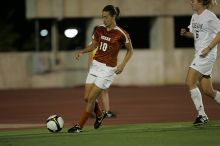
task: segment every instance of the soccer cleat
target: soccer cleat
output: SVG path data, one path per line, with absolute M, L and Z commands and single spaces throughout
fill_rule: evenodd
M 106 112 L 107 114 L 107 118 L 116 118 L 116 114 L 111 111 Z
M 194 123 L 192 124 L 195 126 L 200 126 L 206 124 L 208 121 L 208 117 L 206 116 L 199 115 L 196 119 Z
M 68 129 L 68 133 L 77 133 L 82 132 L 82 128 L 78 125 L 80 124 L 77 124 L 72 127 L 73 128 Z
M 103 112 L 103 113 L 100 117 L 96 117 L 96 120 L 94 124 L 94 129 L 98 129 L 101 125 L 103 120 L 104 120 L 105 117 L 106 119 L 107 113 L 108 112 Z

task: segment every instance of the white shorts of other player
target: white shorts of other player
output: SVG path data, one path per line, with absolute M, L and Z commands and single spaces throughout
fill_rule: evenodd
M 102 89 L 106 89 L 109 88 L 114 79 L 116 75 L 115 73 L 116 69 L 116 67 L 112 67 L 106 66 L 106 64 L 99 62 L 95 60 L 93 60 L 92 64 L 91 64 L 89 72 L 86 80 L 86 84 L 93 84 L 93 83 L 97 86 Z
M 213 68 L 214 62 L 215 64 L 216 57 L 212 57 L 208 56 L 204 58 L 199 56 L 199 55 L 195 57 L 192 62 L 190 66 L 192 68 L 200 72 L 201 74 L 206 75 L 211 75 L 211 73 Z

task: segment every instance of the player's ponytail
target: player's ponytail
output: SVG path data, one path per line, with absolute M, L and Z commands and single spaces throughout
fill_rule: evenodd
M 118 20 L 119 19 L 120 11 L 119 7 L 115 7 L 116 13 L 116 20 Z
M 119 19 L 120 9 L 117 7 L 112 6 L 114 5 L 108 5 L 104 7 L 103 10 L 104 11 L 105 11 L 109 12 L 111 16 L 115 16 L 115 20 L 118 20 Z
M 217 5 L 217 3 L 218 5 L 217 0 L 211 0 L 211 2 L 210 6 L 213 7 Z

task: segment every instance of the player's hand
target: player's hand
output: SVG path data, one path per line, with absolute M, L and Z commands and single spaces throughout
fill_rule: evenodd
M 83 53 L 81 52 L 83 51 L 77 51 L 75 54 L 74 59 L 79 60 Z
M 206 57 L 211 50 L 211 48 L 209 47 L 205 48 L 201 51 L 200 57 L 204 57 L 202 58 Z
M 180 33 L 181 36 L 185 36 L 185 35 L 187 31 L 185 28 L 181 28 Z
M 123 65 L 118 65 L 116 70 L 115 73 L 118 74 L 119 74 L 123 71 L 124 67 Z

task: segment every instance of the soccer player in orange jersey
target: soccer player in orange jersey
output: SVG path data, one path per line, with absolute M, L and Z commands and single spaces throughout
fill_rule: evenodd
M 107 116 L 105 117 L 110 118 L 115 118 L 116 116 L 116 114 L 110 110 L 110 103 L 108 90 L 106 89 L 107 90 L 103 90 L 99 98 L 101 99 L 98 101 L 102 101 L 104 111 L 105 111 Z M 96 49 L 89 53 L 88 61 L 89 65 L 90 66 L 93 60 L 93 58 L 95 55 L 98 48 L 96 48 Z M 91 115 L 92 117 L 94 116 L 92 115 Z
M 96 115 L 96 120 L 94 124 L 95 129 L 99 128 L 102 123 L 103 119 L 106 117 L 106 113 L 102 113 L 100 109 L 98 104 L 97 99 L 100 95 L 102 91 L 108 89 L 113 81 L 116 75 L 121 73 L 131 57 L 133 53 L 133 49 L 131 41 L 128 33 L 117 25 L 116 22 L 120 12 L 119 8 L 112 5 L 108 5 L 103 8 L 102 13 L 103 25 L 97 26 L 94 32 L 92 39 L 92 43 L 82 50 L 78 51 L 75 55 L 75 59 L 79 59 L 81 55 L 92 51 L 96 48 L 98 48 L 93 60 L 86 80 L 85 89 L 85 93 L 86 107 L 82 114 L 78 123 L 68 130 L 69 133 L 76 133 L 81 132 L 83 127 L 88 119 L 90 114 L 94 111 Z M 123 45 L 128 50 L 121 63 L 117 65 L 118 59 L 117 61 L 118 54 Z

